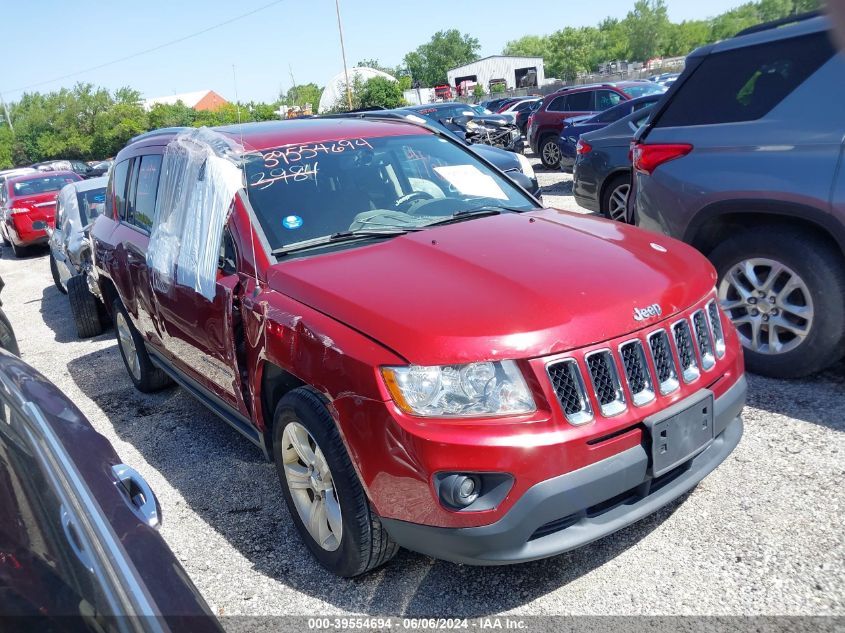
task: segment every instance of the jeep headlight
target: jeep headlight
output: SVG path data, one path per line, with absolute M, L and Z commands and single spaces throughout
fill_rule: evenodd
M 514 361 L 480 362 L 461 365 L 384 367 L 381 371 L 388 389 L 399 408 L 412 415 L 428 417 L 471 417 L 521 414 L 533 412 L 536 408 L 534 401 L 521 372 Z
M 525 175 L 533 180 L 536 176 L 533 167 L 531 163 L 527 157 L 520 153 L 515 154 L 520 165 L 520 169 Z

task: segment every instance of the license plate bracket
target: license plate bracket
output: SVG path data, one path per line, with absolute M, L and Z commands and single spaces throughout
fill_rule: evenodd
M 713 393 L 707 389 L 678 403 L 657 415 L 645 419 L 644 423 L 650 431 L 652 466 L 652 476 L 658 477 L 685 462 L 709 446 L 714 440 L 713 410 L 714 400 Z

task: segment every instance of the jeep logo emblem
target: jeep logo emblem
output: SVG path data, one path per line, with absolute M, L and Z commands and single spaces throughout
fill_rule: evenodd
M 662 310 L 659 304 L 655 303 L 643 308 L 634 307 L 634 320 L 641 321 L 654 317 L 658 317 L 662 314 Z

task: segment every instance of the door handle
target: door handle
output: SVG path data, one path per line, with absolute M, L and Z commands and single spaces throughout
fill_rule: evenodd
M 86 548 L 84 544 L 80 542 L 79 534 L 73 518 L 63 504 L 60 507 L 60 520 L 65 537 L 72 551 L 80 562 L 90 573 L 94 574 L 94 567 L 92 558 L 90 553 Z
M 112 472 L 115 478 L 117 487 L 131 511 L 143 522 L 150 527 L 157 528 L 161 525 L 161 511 L 157 500 L 148 483 L 136 470 L 124 464 L 112 465 Z

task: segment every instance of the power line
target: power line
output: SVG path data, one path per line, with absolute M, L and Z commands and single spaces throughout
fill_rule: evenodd
M 205 28 L 201 30 L 144 50 L 104 63 L 57 77 L 4 92 L 4 94 L 16 93 L 59 81 L 97 70 L 166 48 L 204 34 L 221 27 L 250 16 L 281 3 L 286 0 L 275 0 L 257 8 L 224 21 Z

